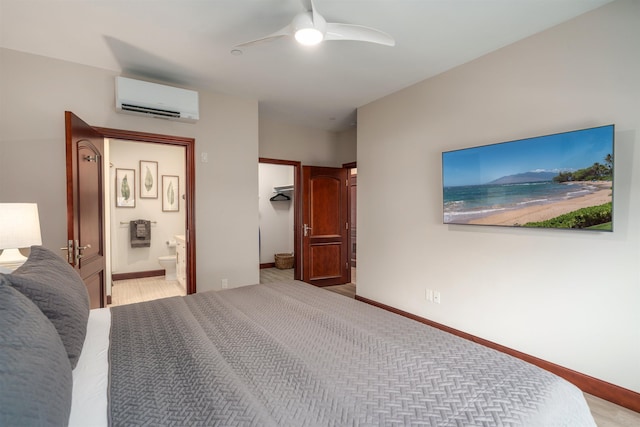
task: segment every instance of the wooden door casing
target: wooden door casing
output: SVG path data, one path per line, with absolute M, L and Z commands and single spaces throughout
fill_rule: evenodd
M 303 166 L 303 281 L 318 286 L 326 286 L 349 283 L 350 277 L 348 241 L 349 224 L 348 219 L 348 170 L 340 168 L 317 167 Z
M 134 131 L 110 128 L 98 127 L 92 127 L 97 131 L 105 138 L 110 138 L 149 143 L 169 145 L 184 147 L 185 151 L 185 163 L 186 179 L 185 188 L 186 200 L 184 200 L 184 204 L 186 220 L 185 225 L 186 229 L 185 233 L 186 241 L 186 280 L 187 294 L 196 293 L 196 236 L 195 213 L 195 139 L 193 138 Z
M 302 269 L 301 242 L 302 233 L 300 233 L 301 209 L 301 187 L 300 183 L 301 177 L 301 162 L 297 161 L 293 161 L 260 157 L 258 163 L 274 164 L 294 167 L 294 188 L 293 192 L 294 214 L 293 234 L 294 244 L 294 280 L 302 280 Z

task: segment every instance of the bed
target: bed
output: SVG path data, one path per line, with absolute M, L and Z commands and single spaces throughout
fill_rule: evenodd
M 1 425 L 28 424 L 31 419 L 53 420 L 49 425 L 93 426 L 160 425 L 317 426 L 411 425 L 430 426 L 596 426 L 581 391 L 561 378 L 515 358 L 386 311 L 300 282 L 292 281 L 209 292 L 87 312 L 85 335 L 79 354 L 75 350 L 65 379 L 71 381 L 69 399 L 49 398 L 51 408 L 23 404 L 21 410 L 4 408 L 12 396 L 6 391 L 1 392 Z M 0 276 L 0 303 L 25 295 L 14 295 L 16 277 L 33 275 L 35 262 L 12 275 Z M 63 351 L 49 351 L 47 359 L 60 359 L 69 347 L 63 343 Z M 48 386 L 39 383 L 34 393 L 39 394 Z M 30 367 L 18 366 L 11 370 L 28 371 Z M 36 249 L 32 254 L 43 256 L 41 250 Z M 58 371 L 65 364 L 58 360 Z

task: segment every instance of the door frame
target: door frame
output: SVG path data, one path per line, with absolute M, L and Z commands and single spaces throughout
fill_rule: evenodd
M 294 167 L 294 248 L 294 280 L 301 280 L 302 270 L 301 235 L 300 231 L 301 227 L 301 209 L 302 205 L 301 194 L 301 162 L 260 157 L 259 158 L 259 163 L 263 163 L 272 164 L 292 166 Z
M 191 138 L 134 131 L 100 127 L 94 127 L 95 130 L 102 134 L 104 138 L 119 139 L 133 141 L 177 146 L 185 148 L 185 170 L 186 180 L 185 189 L 186 199 L 185 203 L 186 229 L 187 278 L 187 294 L 191 294 L 196 292 L 196 237 L 195 214 L 195 139 Z
M 348 199 L 348 204 L 349 216 L 352 213 L 354 204 L 352 197 L 351 187 L 353 186 L 351 172 L 348 175 L 348 184 L 349 188 Z M 354 228 L 353 221 L 350 221 L 350 232 L 348 238 L 348 245 L 351 251 L 355 242 L 353 240 L 352 235 Z M 351 170 L 352 169 L 357 168 L 357 161 L 346 163 L 342 164 L 342 168 Z M 350 257 L 350 268 L 358 268 L 354 265 L 352 265 L 352 260 Z M 353 282 L 353 277 L 351 277 L 351 281 Z M 356 255 L 357 253 L 357 247 L 356 249 Z M 357 204 L 356 207 L 357 210 Z M 357 230 L 356 228 L 356 234 Z M 356 235 L 357 240 L 357 234 Z

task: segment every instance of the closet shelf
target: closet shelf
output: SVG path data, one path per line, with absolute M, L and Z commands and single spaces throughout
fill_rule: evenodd
M 290 192 L 294 190 L 294 185 L 286 185 L 284 186 L 278 186 L 273 188 L 275 193 Z

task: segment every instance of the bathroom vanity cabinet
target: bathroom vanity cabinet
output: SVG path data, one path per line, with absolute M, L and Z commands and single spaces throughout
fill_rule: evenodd
M 175 235 L 176 243 L 176 271 L 177 279 L 182 288 L 186 290 L 186 241 L 184 235 Z

